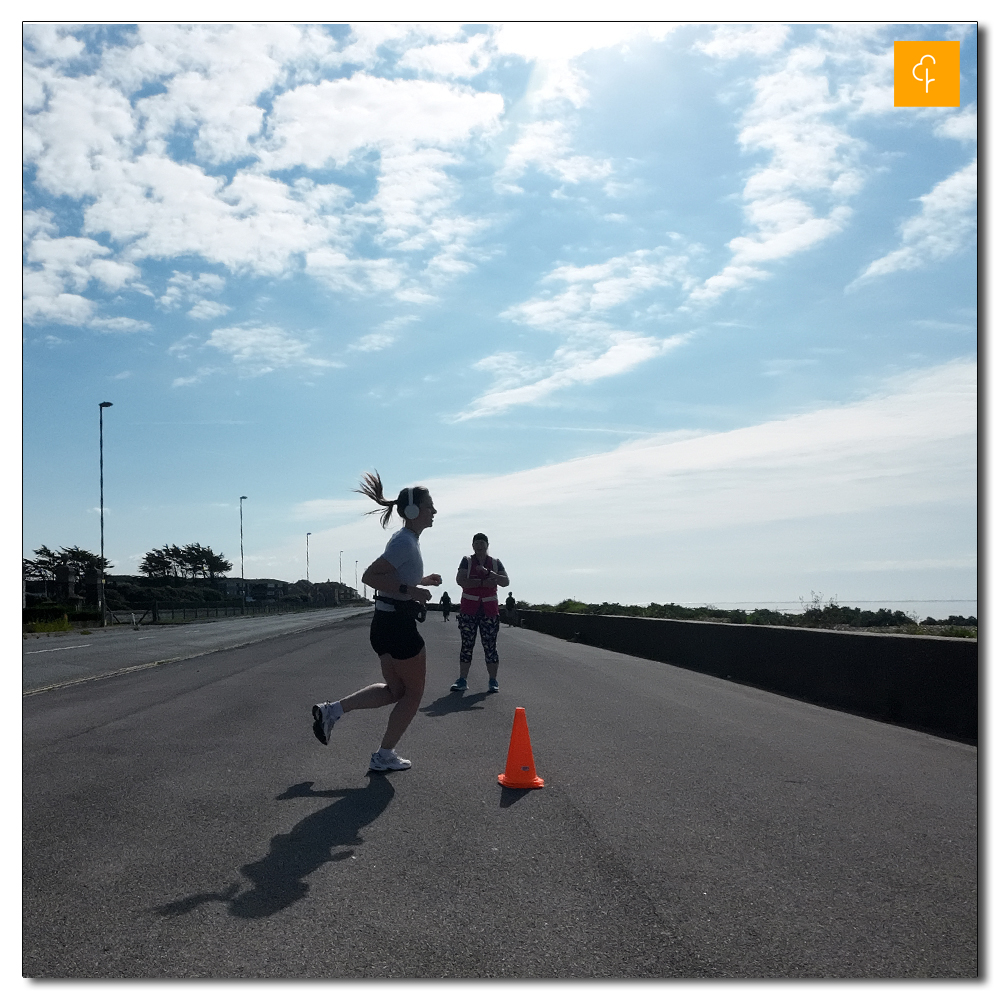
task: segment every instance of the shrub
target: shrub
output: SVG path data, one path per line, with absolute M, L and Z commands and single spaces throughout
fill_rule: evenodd
M 32 622 L 24 626 L 24 632 L 35 633 L 60 632 L 69 631 L 73 628 L 65 615 L 62 618 L 54 620 L 42 622 Z

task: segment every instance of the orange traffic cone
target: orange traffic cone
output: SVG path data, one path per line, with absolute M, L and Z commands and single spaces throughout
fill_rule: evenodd
M 505 773 L 498 775 L 498 782 L 505 787 L 519 789 L 539 788 L 544 786 L 544 780 L 536 774 L 524 707 L 517 707 L 515 713 L 506 765 Z

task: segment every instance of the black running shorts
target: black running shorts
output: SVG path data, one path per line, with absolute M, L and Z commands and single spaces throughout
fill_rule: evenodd
M 370 641 L 373 649 L 380 656 L 387 653 L 397 660 L 405 660 L 417 656 L 425 644 L 416 627 L 417 623 L 411 616 L 398 612 L 383 611 L 375 609 L 370 631 Z

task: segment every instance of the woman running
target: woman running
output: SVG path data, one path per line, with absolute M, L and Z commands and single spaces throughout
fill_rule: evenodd
M 371 755 L 370 769 L 377 771 L 409 769 L 412 762 L 395 754 L 395 746 L 417 711 L 424 687 L 426 670 L 426 648 L 415 624 L 426 615 L 425 603 L 433 596 L 422 586 L 439 586 L 443 581 L 439 574 L 423 575 L 423 564 L 419 546 L 419 534 L 432 525 L 436 512 L 429 491 L 421 485 L 403 489 L 393 501 L 384 498 L 382 482 L 377 472 L 366 474 L 358 491 L 376 502 L 380 508 L 367 513 L 381 513 L 382 528 L 387 527 L 395 508 L 405 525 L 392 535 L 383 554 L 364 571 L 362 581 L 375 590 L 375 609 L 370 632 L 371 645 L 379 657 L 384 683 L 372 684 L 338 701 L 317 703 L 312 708 L 314 734 L 321 743 L 328 744 L 331 730 L 344 713 L 359 709 L 372 709 L 394 704 L 379 749 Z
M 488 692 L 493 693 L 500 691 L 497 676 L 499 665 L 496 643 L 499 626 L 499 605 L 496 586 L 509 587 L 510 581 L 501 562 L 488 555 L 488 538 L 483 532 L 473 535 L 473 555 L 463 557 L 455 580 L 462 589 L 462 597 L 457 621 L 461 636 L 460 663 L 460 676 L 451 687 L 451 691 L 464 692 L 468 686 L 468 678 L 477 631 L 481 638 L 489 679 Z

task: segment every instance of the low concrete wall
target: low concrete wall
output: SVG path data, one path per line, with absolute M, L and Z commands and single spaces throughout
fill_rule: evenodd
M 602 616 L 519 610 L 522 626 L 561 638 L 694 670 L 900 725 L 927 730 L 967 743 L 978 743 L 978 642 L 967 639 L 872 633 L 615 616 Z

